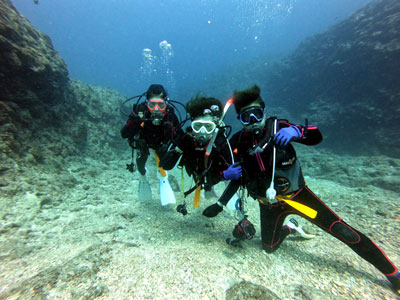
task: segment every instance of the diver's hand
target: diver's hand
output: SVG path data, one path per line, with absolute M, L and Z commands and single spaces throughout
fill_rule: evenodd
M 174 149 L 175 150 L 169 150 L 161 159 L 158 166 L 166 170 L 170 170 L 175 166 L 179 159 L 182 153 L 179 152 Z
M 216 203 L 214 204 L 209 206 L 203 211 L 203 215 L 210 218 L 217 216 L 223 209 L 222 205 L 218 204 L 220 203 Z
M 281 147 L 286 147 L 290 141 L 299 139 L 301 137 L 301 133 L 299 129 L 295 126 L 289 126 L 291 127 L 286 127 L 279 130 L 275 135 L 273 139 L 273 142 L 276 146 Z
M 229 167 L 227 170 L 223 171 L 223 176 L 225 180 L 235 180 L 239 179 L 242 175 L 242 168 L 241 166 L 238 162 L 230 166 Z

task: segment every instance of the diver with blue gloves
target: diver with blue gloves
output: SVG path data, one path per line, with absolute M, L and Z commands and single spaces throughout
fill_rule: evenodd
M 310 146 L 318 144 L 322 141 L 322 136 L 317 127 L 306 124 L 305 126 L 292 124 L 285 120 L 279 120 L 274 117 L 267 117 L 264 102 L 260 95 L 260 90 L 257 85 L 249 89 L 234 93 L 233 102 L 239 119 L 244 128 L 232 136 L 230 143 L 234 151 L 236 161 L 240 161 L 242 168 L 242 178 L 231 182 L 217 203 L 206 208 L 203 214 L 208 217 L 215 217 L 230 198 L 240 187 L 245 186 L 250 196 L 259 201 L 260 214 L 262 247 L 268 253 L 274 252 L 288 235 L 298 232 L 304 237 L 308 238 L 295 219 L 285 220 L 288 215 L 295 214 L 308 220 L 347 245 L 361 257 L 373 265 L 387 277 L 396 292 L 400 294 L 400 275 L 399 271 L 378 246 L 366 236 L 349 225 L 338 216 L 307 187 L 302 172 L 295 150 L 290 142 L 295 142 Z M 235 227 L 233 234 L 238 240 L 251 239 L 255 232 L 254 226 L 245 218 Z
M 166 91 L 162 85 L 158 84 L 152 84 L 144 94 L 127 99 L 139 98 L 135 103 L 127 121 L 121 131 L 122 138 L 127 138 L 132 149 L 132 163 L 127 165 L 127 169 L 132 172 L 137 168 L 140 174 L 139 185 L 139 200 L 152 200 L 151 188 L 146 175 L 147 171 L 145 167 L 149 154 L 149 148 L 153 150 L 156 160 L 158 170 L 159 188 L 161 203 L 164 207 L 164 205 L 176 203 L 174 194 L 169 182 L 167 172 L 158 166 L 159 161 L 159 157 L 163 157 L 167 151 L 172 139 L 182 131 L 180 122 L 174 111 L 173 103 L 178 102 L 168 99 Z M 134 149 L 137 154 L 136 161 L 136 165 L 133 163 Z M 145 102 L 140 102 L 141 98 L 145 96 Z
M 194 186 L 184 193 L 184 200 L 190 193 L 195 192 L 194 201 L 194 206 L 198 208 L 200 199 L 200 192 L 202 188 L 209 196 L 213 191 L 213 186 L 223 180 L 235 180 L 241 177 L 242 170 L 240 165 L 233 163 L 233 154 L 228 142 L 228 138 L 230 127 L 221 122 L 226 111 L 219 100 L 215 98 L 209 98 L 201 96 L 196 96 L 189 101 L 186 105 L 186 110 L 190 118 L 191 124 L 184 133 L 177 135 L 173 142 L 174 145 L 161 160 L 160 166 L 168 171 L 178 164 L 180 168 L 184 167 L 188 175 L 194 179 Z M 187 215 L 186 201 L 177 207 L 178 212 Z M 229 107 L 230 101 L 226 107 Z

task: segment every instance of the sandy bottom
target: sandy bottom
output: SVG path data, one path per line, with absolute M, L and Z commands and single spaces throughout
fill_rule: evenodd
M 250 218 L 257 228 L 257 234 L 253 240 L 242 243 L 242 249 L 227 245 L 225 241 L 231 234 L 233 227 L 238 221 L 233 212 L 226 210 L 212 220 L 201 216 L 202 210 L 216 200 L 202 198 L 199 209 L 191 205 L 193 195 L 189 196 L 188 215 L 184 216 L 176 212 L 175 206 L 161 207 L 158 191 L 158 181 L 152 161 L 148 161 L 153 201 L 138 201 L 138 174 L 124 171 L 126 160 L 115 160 L 105 164 L 90 160 L 71 163 L 62 173 L 27 170 L 12 179 L 17 188 L 11 196 L 13 185 L 9 185 L 3 194 L 0 230 L 0 299 L 219 299 L 229 299 L 226 295 L 229 288 L 243 281 L 263 286 L 276 294 L 281 299 L 397 299 L 384 276 L 371 265 L 360 258 L 348 247 L 310 223 L 297 217 L 304 228 L 317 235 L 313 240 L 303 240 L 295 236 L 287 238 L 280 248 L 271 255 L 261 250 L 258 204 L 250 198 L 247 202 Z M 348 223 L 367 235 L 379 245 L 393 262 L 400 264 L 400 230 L 399 193 L 370 185 L 344 185 L 338 178 L 306 177 L 308 186 Z M 180 171 L 175 170 L 170 173 L 180 182 Z M 304 167 L 304 174 L 317 173 L 309 167 Z M 362 172 L 351 176 L 366 176 L 360 166 L 355 166 Z M 177 204 L 183 200 L 181 194 L 176 192 Z M 191 181 L 185 178 L 185 189 L 189 188 Z M 219 184 L 217 190 L 221 192 L 224 186 Z M 331 156 L 330 161 L 343 158 Z M 310 166 L 311 158 L 304 165 Z

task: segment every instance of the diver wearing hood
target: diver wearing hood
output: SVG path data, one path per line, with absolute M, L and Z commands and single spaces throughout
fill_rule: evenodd
M 186 109 L 191 121 L 191 125 L 187 129 L 185 133 L 178 135 L 174 142 L 175 148 L 170 150 L 165 157 L 161 160 L 160 165 L 167 170 L 172 169 L 177 163 L 180 157 L 179 167 L 185 167 L 188 175 L 193 177 L 196 184 L 195 188 L 201 188 L 209 192 L 213 186 L 223 180 L 230 180 L 239 178 L 241 174 L 241 167 L 233 164 L 233 155 L 230 149 L 226 135 L 226 131 L 227 127 L 222 123 L 223 107 L 222 103 L 216 98 L 207 98 L 198 95 L 190 100 L 186 105 Z M 213 142 L 213 149 L 209 155 L 206 155 L 207 147 Z M 184 194 L 186 195 L 195 190 L 193 188 Z M 217 133 L 214 141 L 213 135 Z
M 159 158 L 164 156 L 173 138 L 182 130 L 180 126 L 178 118 L 174 112 L 174 108 L 169 105 L 168 100 L 167 93 L 163 86 L 159 84 L 151 84 L 146 93 L 146 99 L 144 103 L 136 103 L 133 108 L 125 125 L 121 130 L 121 136 L 128 139 L 130 146 L 137 151 L 136 163 L 137 168 L 141 176 L 139 186 L 139 198 L 151 198 L 151 191 L 146 177 L 146 170 L 145 166 L 149 155 L 149 149 L 154 150 L 157 163 Z M 161 198 L 163 205 L 168 202 L 175 203 L 175 199 L 167 199 L 165 201 Z M 160 169 L 160 172 L 165 179 L 166 175 L 165 171 Z M 135 169 L 133 163 L 131 165 L 132 172 Z
M 246 90 L 235 93 L 233 99 L 238 118 L 244 127 L 229 140 L 235 153 L 235 159 L 240 161 L 243 168 L 242 182 L 244 182 L 248 192 L 253 198 L 258 200 L 260 209 L 261 236 L 263 249 L 269 253 L 277 250 L 285 238 L 292 233 L 299 233 L 305 238 L 311 237 L 303 232 L 295 219 L 285 220 L 288 215 L 295 214 L 304 218 L 347 245 L 356 253 L 383 273 L 392 284 L 397 293 L 400 293 L 400 274 L 398 270 L 379 247 L 365 235 L 349 225 L 338 216 L 307 187 L 293 146 L 290 142 L 296 142 L 309 146 L 315 145 L 321 142 L 322 136 L 317 127 L 306 124 L 306 126 L 292 124 L 287 121 L 265 117 L 265 106 L 260 96 L 260 90 L 258 86 L 254 86 Z M 225 204 L 239 186 L 237 182 L 232 181 L 220 199 L 218 204 Z M 203 214 L 209 217 L 214 217 L 220 212 L 219 205 L 215 204 L 207 207 Z

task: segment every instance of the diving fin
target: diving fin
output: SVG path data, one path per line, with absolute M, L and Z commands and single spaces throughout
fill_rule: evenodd
M 159 181 L 159 186 L 160 198 L 162 206 L 164 206 L 170 204 L 175 204 L 176 202 L 173 190 L 172 189 L 168 179 L 168 175 L 166 171 L 162 168 L 159 165 L 160 160 L 156 152 L 157 151 L 153 151 L 156 161 L 156 165 L 158 170 L 157 174 Z
M 158 177 L 159 181 L 159 186 L 160 198 L 162 206 L 164 206 L 170 204 L 175 204 L 176 202 L 173 190 L 172 189 L 168 179 L 168 175 L 166 171 L 163 172 L 165 172 L 165 176 L 164 176 L 159 172 L 157 172 Z
M 236 205 L 237 201 L 241 200 L 240 199 L 236 193 L 229 201 L 230 202 L 228 202 L 226 207 L 230 210 L 236 210 Z
M 285 221 L 284 224 L 285 225 L 287 226 L 296 233 L 298 233 L 302 238 L 307 239 L 311 239 L 315 237 L 315 235 L 310 234 L 306 233 L 298 223 L 296 219 L 292 218 L 290 219 Z
M 151 201 L 152 199 L 152 194 L 149 182 L 148 183 L 147 176 L 145 175 L 140 175 L 139 184 L 138 195 L 139 193 L 138 199 L 139 197 L 139 201 Z

